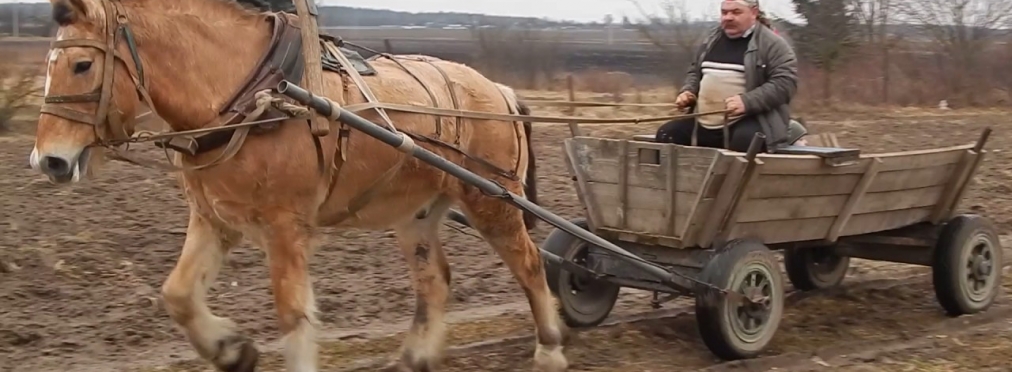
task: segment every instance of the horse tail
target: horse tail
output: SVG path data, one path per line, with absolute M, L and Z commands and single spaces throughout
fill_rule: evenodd
M 533 149 L 532 138 L 532 123 L 528 121 L 522 121 L 527 150 L 527 165 L 525 174 L 521 178 L 523 185 L 523 196 L 532 203 L 538 204 L 537 197 L 536 157 Z M 512 88 L 500 83 L 495 83 L 512 111 L 525 116 L 530 115 L 531 111 L 529 106 L 519 100 L 515 92 Z M 528 231 L 534 229 L 539 219 L 533 214 L 524 210 L 523 217 L 525 226 Z
M 527 199 L 534 204 L 538 204 L 537 195 L 537 173 L 536 158 L 532 142 L 532 123 L 529 121 L 523 121 L 526 142 L 526 146 L 528 151 L 527 158 L 527 166 L 524 178 L 524 192 Z M 526 211 L 524 213 L 524 222 L 527 230 L 531 230 L 535 228 L 538 220 L 536 216 Z M 531 110 L 524 102 L 517 101 L 517 110 L 520 115 L 531 115 Z

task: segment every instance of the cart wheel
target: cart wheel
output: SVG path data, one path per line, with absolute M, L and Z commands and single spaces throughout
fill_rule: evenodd
M 550 289 L 560 302 L 560 313 L 567 326 L 574 328 L 597 326 L 606 319 L 616 302 L 621 287 L 607 281 L 584 278 L 569 272 L 556 265 L 546 261 L 545 265 L 547 281 Z M 586 242 L 560 229 L 554 229 L 545 240 L 541 248 L 584 267 L 589 250 Z M 587 229 L 588 225 L 584 219 L 576 219 L 571 222 L 582 228 Z
M 732 300 L 714 290 L 698 285 L 696 293 L 696 314 L 699 331 L 704 342 L 715 355 L 726 360 L 751 358 L 761 352 L 773 337 L 783 315 L 784 285 L 775 256 L 764 244 L 753 240 L 733 240 L 720 249 L 706 264 L 699 276 L 700 280 L 741 294 L 753 302 L 747 304 Z
M 849 257 L 837 255 L 832 251 L 831 247 L 819 247 L 817 248 L 792 248 L 784 251 L 784 264 L 788 279 L 796 289 L 806 291 L 829 288 L 839 285 L 845 277 L 849 266 Z
M 960 215 L 950 220 L 942 230 L 935 248 L 933 270 L 933 283 L 937 299 L 948 314 L 954 316 L 977 313 L 986 310 L 994 301 L 1000 289 L 1003 263 L 1002 256 L 1002 247 L 994 227 L 985 217 L 974 215 Z

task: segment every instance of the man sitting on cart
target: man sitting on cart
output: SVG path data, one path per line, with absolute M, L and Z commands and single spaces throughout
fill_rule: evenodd
M 723 0 L 721 4 L 721 23 L 706 39 L 699 48 L 675 103 L 679 108 L 694 107 L 690 112 L 700 113 L 730 110 L 728 114 L 719 113 L 670 121 L 661 126 L 656 133 L 656 142 L 691 145 L 694 129 L 697 137 L 697 146 L 725 148 L 724 125 L 728 126 L 727 144 L 731 150 L 745 152 L 757 132 L 765 133 L 766 139 L 760 151 L 765 152 L 788 144 L 789 103 L 797 88 L 797 62 L 795 54 L 790 45 L 772 30 L 768 21 L 760 10 L 758 0 Z

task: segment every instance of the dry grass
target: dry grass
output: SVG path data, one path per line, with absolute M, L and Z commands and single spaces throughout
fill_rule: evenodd
M 19 112 L 29 109 L 38 104 L 38 96 L 42 93 L 42 88 L 38 83 L 38 73 L 37 68 L 28 66 L 0 65 L 0 133 L 10 132 L 10 124 Z

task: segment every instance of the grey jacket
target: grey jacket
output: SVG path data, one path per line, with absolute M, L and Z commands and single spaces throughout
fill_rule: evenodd
M 790 102 L 797 89 L 798 80 L 796 55 L 791 47 L 784 39 L 762 24 L 758 24 L 749 43 L 744 59 L 746 86 L 746 92 L 741 96 L 747 115 L 756 115 L 765 135 L 768 151 L 773 152 L 779 147 L 787 145 L 787 130 L 790 117 Z M 701 73 L 701 65 L 703 58 L 723 31 L 718 25 L 710 34 L 698 49 L 681 91 L 689 91 L 698 96 L 700 87 Z

